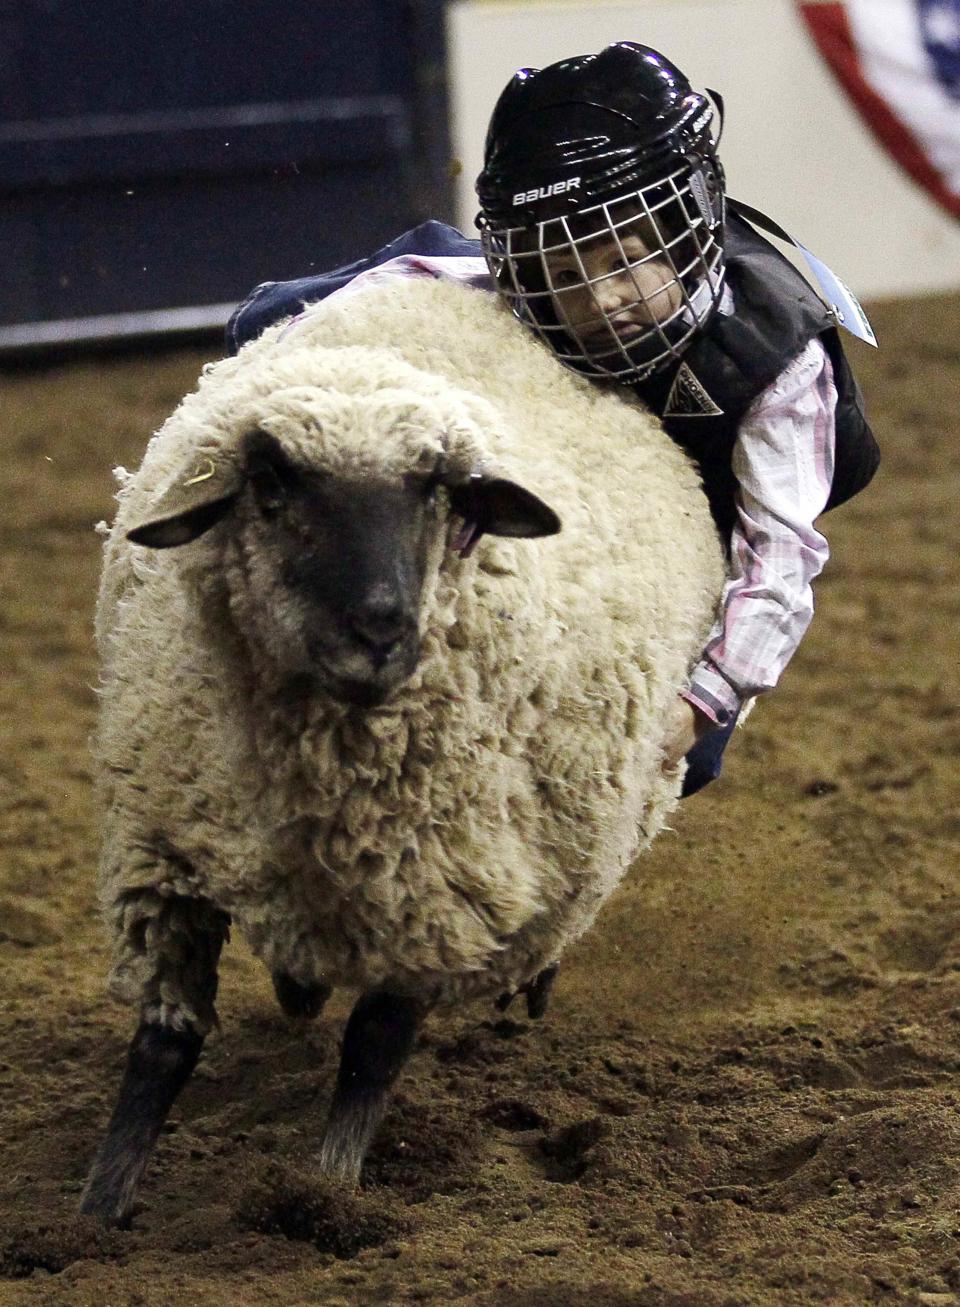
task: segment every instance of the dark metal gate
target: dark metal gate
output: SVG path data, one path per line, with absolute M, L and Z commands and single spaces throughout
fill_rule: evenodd
M 428 216 L 450 216 L 442 0 L 97 0 L 21 0 L 0 12 L 0 348 L 221 324 L 236 301 L 258 280 L 291 278 L 353 259 Z

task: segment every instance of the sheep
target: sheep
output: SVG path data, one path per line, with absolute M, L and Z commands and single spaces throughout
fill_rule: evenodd
M 267 967 L 285 1012 L 315 1017 L 334 986 L 357 990 L 318 1164 L 325 1176 L 354 1185 L 392 1085 L 430 1009 L 524 991 L 538 1015 L 563 949 L 584 932 L 635 856 L 663 826 L 677 800 L 682 775 L 662 770 L 664 738 L 672 706 L 713 618 L 724 575 L 723 555 L 696 472 L 646 410 L 564 370 L 492 297 L 447 282 L 400 280 L 317 305 L 212 366 L 151 441 L 137 474 L 125 474 L 107 543 L 95 628 L 103 667 L 96 757 L 104 826 L 100 897 L 115 947 L 111 992 L 141 1009 L 115 1111 L 85 1187 L 80 1208 L 106 1222 L 126 1222 L 152 1146 L 216 1019 L 217 962 L 232 921 Z

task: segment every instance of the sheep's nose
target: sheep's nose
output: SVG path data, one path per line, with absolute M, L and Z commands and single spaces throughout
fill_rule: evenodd
M 373 652 L 386 658 L 408 631 L 409 621 L 406 609 L 399 594 L 385 589 L 378 589 L 367 595 L 353 605 L 349 614 L 350 627 L 355 636 Z

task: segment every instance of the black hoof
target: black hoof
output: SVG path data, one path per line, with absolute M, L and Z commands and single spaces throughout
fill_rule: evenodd
M 272 974 L 273 985 L 278 1002 L 286 1015 L 295 1018 L 313 1020 L 319 1015 L 332 991 L 330 986 L 323 984 L 302 986 L 285 973 L 279 972 Z
M 519 987 L 518 991 L 501 994 L 495 1003 L 499 1011 L 506 1011 L 515 997 L 521 993 L 525 995 L 528 1015 L 531 1019 L 539 1019 L 544 1015 L 547 1009 L 550 992 L 559 968 L 559 963 L 554 963 L 543 969 L 534 979 Z
M 547 1009 L 550 993 L 559 968 L 559 963 L 553 963 L 538 974 L 525 988 L 528 1015 L 533 1019 L 539 1019 L 544 1015 Z

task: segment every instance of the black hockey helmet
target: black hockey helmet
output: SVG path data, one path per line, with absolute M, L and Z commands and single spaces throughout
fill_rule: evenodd
M 496 105 L 487 136 L 484 167 L 476 184 L 482 210 L 478 219 L 484 251 L 497 284 L 518 317 L 544 338 L 563 363 L 587 375 L 634 382 L 677 357 L 717 304 L 723 287 L 723 176 L 711 131 L 713 107 L 672 63 L 650 47 L 622 41 L 594 54 L 568 59 L 541 69 L 521 69 L 511 80 Z

